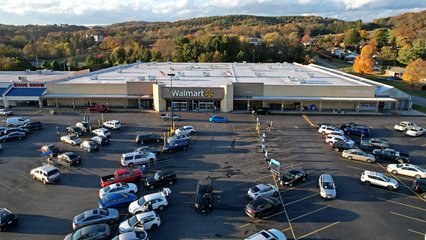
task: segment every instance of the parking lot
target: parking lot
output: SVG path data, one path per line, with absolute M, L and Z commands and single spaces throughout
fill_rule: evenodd
M 149 166 L 150 174 L 159 169 L 174 169 L 179 180 L 171 187 L 172 193 L 168 198 L 169 204 L 160 215 L 162 223 L 158 229 L 148 230 L 150 239 L 242 239 L 264 229 L 277 228 L 290 239 L 424 239 L 426 231 L 426 201 L 415 194 L 410 188 L 413 179 L 406 176 L 386 174 L 399 180 L 399 188 L 395 191 L 364 185 L 359 179 L 363 170 L 386 172 L 387 162 L 380 161 L 371 164 L 343 159 L 340 154 L 333 151 L 313 125 L 324 122 L 337 124 L 355 122 L 370 127 L 373 136 L 388 139 L 392 148 L 410 153 L 411 163 L 426 168 L 426 136 L 412 138 L 393 130 L 393 125 L 403 120 L 414 122 L 421 126 L 426 127 L 426 119 L 415 117 L 363 116 L 313 116 L 309 117 L 282 115 L 258 116 L 265 134 L 269 157 L 281 162 L 282 171 L 293 168 L 303 168 L 309 175 L 306 181 L 291 187 L 279 186 L 282 209 L 263 219 L 252 219 L 245 214 L 244 207 L 248 203 L 247 190 L 258 183 L 275 183 L 269 171 L 261 149 L 261 139 L 255 131 L 256 116 L 249 114 L 220 114 L 229 118 L 229 123 L 208 123 L 209 113 L 184 112 L 180 114 L 183 120 L 176 123 L 177 126 L 192 125 L 198 130 L 189 150 L 172 154 L 164 153 L 155 166 Z M 161 121 L 158 112 L 116 112 L 103 114 L 65 111 L 50 116 L 47 111 L 38 112 L 19 110 L 14 115 L 28 116 L 33 120 L 43 121 L 45 127 L 21 141 L 2 143 L 3 149 L 0 153 L 0 207 L 6 207 L 19 214 L 19 224 L 7 232 L 0 232 L 0 239 L 63 239 L 66 234 L 72 232 L 72 218 L 77 214 L 89 209 L 98 207 L 99 177 L 110 174 L 120 167 L 120 154 L 132 151 L 138 146 L 134 140 L 137 133 L 146 132 L 163 133 L 170 125 L 170 121 Z M 115 119 L 122 121 L 123 129 L 112 132 L 111 145 L 102 146 L 99 152 L 87 153 L 78 147 L 61 143 L 56 133 L 56 125 L 63 133 L 66 127 L 82 120 L 86 114 L 94 126 L 103 121 Z M 63 150 L 74 151 L 82 156 L 82 164 L 76 167 L 59 166 L 62 176 L 58 183 L 45 185 L 31 178 L 28 171 L 42 164 L 40 146 L 53 142 Z M 194 197 L 197 181 L 208 176 L 213 179 L 215 203 L 212 213 L 200 214 L 194 211 Z M 325 200 L 319 196 L 318 178 L 323 172 L 333 175 L 337 188 L 337 200 Z M 148 190 L 139 185 L 140 189 L 137 195 L 142 196 L 159 190 Z M 120 208 L 121 220 L 128 218 L 127 207 Z M 272 131 L 266 131 L 266 124 L 273 120 Z M 235 151 L 230 145 L 235 138 Z M 119 222 L 111 228 L 116 232 Z

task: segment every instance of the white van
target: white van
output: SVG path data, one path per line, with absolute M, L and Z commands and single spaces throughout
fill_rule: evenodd
M 121 128 L 121 124 L 120 121 L 116 120 L 110 120 L 112 121 L 107 121 L 103 123 L 103 125 L 104 127 L 109 129 L 116 130 Z
M 30 122 L 30 119 L 23 117 L 10 117 L 12 118 L 7 118 L 6 123 L 7 126 L 10 127 L 16 127 L 21 126 L 25 124 Z

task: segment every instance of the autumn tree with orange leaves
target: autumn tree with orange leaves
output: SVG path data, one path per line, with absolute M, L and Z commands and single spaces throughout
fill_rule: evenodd
M 408 64 L 401 78 L 411 84 L 412 88 L 416 85 L 420 84 L 424 78 L 425 80 L 426 78 L 426 61 L 420 58 L 417 59 L 409 64 Z
M 373 57 L 376 52 L 376 43 L 375 41 L 371 41 L 371 42 L 363 47 L 360 55 L 356 57 L 354 62 L 353 69 L 355 72 L 363 74 L 364 73 L 368 73 L 373 71 L 374 69 L 375 61 Z

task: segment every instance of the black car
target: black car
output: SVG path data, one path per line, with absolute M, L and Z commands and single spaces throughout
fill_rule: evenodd
M 163 151 L 166 152 L 172 153 L 173 152 L 183 150 L 185 151 L 186 150 L 189 148 L 189 140 L 187 139 L 177 139 L 179 140 L 175 140 L 170 143 L 167 144 L 163 146 Z
M 347 122 L 349 123 L 344 123 L 339 125 L 339 128 L 342 130 L 346 129 L 344 128 L 349 128 L 355 126 L 357 126 L 357 124 L 352 122 Z
M 212 210 L 213 202 L 213 190 L 211 178 L 207 178 L 207 179 L 198 181 L 196 194 L 195 199 L 195 210 L 198 212 L 209 212 Z
M 172 170 L 162 170 L 158 171 L 152 176 L 147 177 L 144 181 L 144 186 L 148 188 L 153 189 L 159 186 L 166 185 L 166 184 L 171 185 L 173 185 L 177 180 L 175 172 Z
M 382 160 L 394 162 L 403 163 L 409 163 L 410 161 L 409 157 L 410 158 L 408 153 L 405 153 L 397 151 L 393 149 L 385 148 L 387 149 L 376 149 L 372 151 L 372 153 L 376 158 L 376 160 Z
M 59 155 L 58 156 L 58 161 L 64 165 L 73 166 L 77 165 L 81 163 L 81 157 L 77 154 L 73 152 L 66 152 Z
M 66 128 L 66 132 L 69 134 L 74 134 L 78 136 L 84 136 L 86 134 L 85 130 L 79 127 L 75 126 L 70 126 Z
M 341 141 L 336 141 L 336 142 L 332 144 L 332 148 L 337 152 L 341 152 L 341 151 L 350 149 L 354 148 L 354 145 L 347 142 Z
M 149 133 L 145 133 L 137 135 L 135 140 L 138 144 L 155 143 L 159 143 L 163 141 L 163 137 L 157 134 Z
M 9 134 L 15 132 L 21 132 L 26 134 L 24 135 L 26 135 L 30 134 L 29 130 L 21 127 L 10 127 L 12 128 L 8 128 L 1 132 L 0 131 L 0 136 L 8 135 Z
M 43 126 L 41 122 L 39 121 L 35 121 L 37 122 L 30 122 L 26 123 L 21 127 L 29 130 L 31 131 L 36 130 L 37 130 L 41 129 Z
M 2 231 L 6 231 L 9 227 L 14 225 L 17 224 L 18 220 L 18 216 L 10 211 L 9 209 L 5 208 L 0 208 L 0 230 Z
M 286 186 L 292 187 L 294 183 L 305 181 L 308 176 L 308 173 L 302 169 L 292 169 L 287 172 L 283 174 L 280 178 L 280 184 Z
M 90 140 L 91 140 L 97 144 L 102 146 L 104 145 L 108 145 L 110 142 L 109 138 L 105 136 L 101 136 L 103 135 L 99 136 L 96 136 L 91 138 Z
M 26 134 L 22 132 L 13 132 L 6 135 L 0 137 L 0 141 L 4 142 L 8 141 L 19 140 L 24 139 L 26 136 Z
M 245 210 L 246 214 L 251 217 L 256 218 L 262 217 L 277 210 L 278 209 L 282 206 L 281 202 L 278 198 L 270 197 L 259 197 L 247 204 Z
M 94 141 L 90 140 L 86 141 L 88 140 L 84 141 L 80 144 L 80 148 L 83 150 L 90 152 L 96 151 L 99 150 L 99 147 Z
M 61 151 L 58 147 L 53 144 L 49 144 L 49 145 L 42 146 L 41 148 L 41 152 L 43 153 L 47 152 L 51 152 L 53 156 L 56 156 L 61 153 Z
M 419 193 L 422 197 L 426 199 L 426 179 L 422 179 L 420 178 L 413 181 L 412 188 L 415 192 Z
M 271 114 L 271 111 L 268 109 L 270 108 L 262 107 L 260 108 L 259 108 L 255 110 L 253 110 L 253 114 L 263 115 L 267 115 Z
M 369 128 L 365 126 L 355 125 L 356 126 L 347 127 L 343 129 L 344 133 L 347 135 L 367 136 L 370 136 L 370 132 Z

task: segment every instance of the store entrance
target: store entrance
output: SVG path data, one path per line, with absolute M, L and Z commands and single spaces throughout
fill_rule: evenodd
M 177 102 L 173 102 L 173 110 L 176 111 L 187 111 L 188 109 L 188 103 L 185 101 L 181 101 Z
M 215 110 L 215 106 L 214 102 L 199 102 L 199 111 L 213 111 Z
M 220 109 L 220 102 L 218 101 L 207 101 L 191 100 L 187 100 L 173 101 L 172 105 L 170 100 L 166 101 L 167 107 L 170 111 L 170 105 L 174 106 L 173 107 L 173 111 L 214 111 L 218 109 Z

